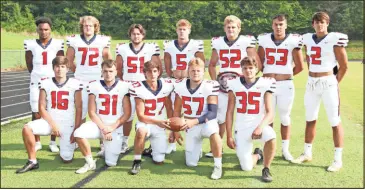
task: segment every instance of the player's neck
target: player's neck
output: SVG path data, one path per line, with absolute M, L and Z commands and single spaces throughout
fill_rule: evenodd
M 325 32 L 316 32 L 316 34 L 317 38 L 321 38 L 325 37 L 328 33 L 327 31 Z
M 55 76 L 55 80 L 56 80 L 58 84 L 62 84 L 67 80 L 67 76 L 61 77 L 59 77 Z
M 132 41 L 132 45 L 135 50 L 138 50 L 143 46 L 144 42 L 137 43 L 133 43 Z
M 151 90 L 156 91 L 158 87 L 158 85 L 157 81 L 147 80 L 146 81 Z
M 96 34 L 88 35 L 84 34 L 84 38 L 88 41 Z
M 108 81 L 106 81 L 104 80 L 105 85 L 108 87 L 112 86 L 115 82 L 115 78 L 114 80 Z
M 191 89 L 195 89 L 201 84 L 202 80 L 198 81 L 198 82 L 191 80 L 189 80 L 190 86 Z
M 254 83 L 256 81 L 256 77 L 252 77 L 254 78 L 244 78 L 245 82 L 245 83 L 250 84 Z
M 179 46 L 181 47 L 185 45 L 189 42 L 189 38 L 183 39 L 179 38 L 178 41 Z
M 275 34 L 274 32 L 274 39 L 277 40 L 284 40 L 286 35 L 285 32 L 283 35 Z
M 39 40 L 42 44 L 44 46 L 50 41 L 51 37 L 49 37 L 45 39 L 39 39 Z
M 229 37 L 227 36 L 228 41 L 232 42 L 230 41 L 234 41 L 238 38 L 238 34 L 237 36 Z

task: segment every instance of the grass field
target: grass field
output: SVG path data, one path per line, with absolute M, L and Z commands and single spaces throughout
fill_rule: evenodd
M 363 90 L 363 76 L 364 66 L 358 62 L 351 62 L 345 79 L 340 83 L 341 105 L 341 116 L 345 132 L 345 145 L 343 155 L 344 168 L 339 173 L 332 173 L 326 172 L 326 168 L 332 161 L 334 152 L 332 138 L 332 133 L 322 104 L 317 125 L 317 134 L 313 147 L 313 162 L 298 165 L 289 163 L 281 159 L 281 146 L 280 134 L 278 125 L 274 126 L 278 136 L 277 146 L 277 153 L 271 167 L 271 171 L 274 178 L 272 183 L 267 184 L 260 181 L 262 165 L 259 165 L 250 172 L 241 171 L 235 151 L 228 148 L 224 139 L 223 171 L 224 171 L 222 179 L 215 181 L 210 179 L 214 160 L 203 157 L 196 168 L 188 168 L 184 162 L 184 147 L 178 146 L 177 152 L 166 156 L 165 164 L 161 166 L 154 165 L 149 157 L 143 160 L 141 173 L 136 176 L 132 176 L 127 173 L 132 165 L 133 152 L 120 159 L 118 165 L 103 172 L 83 187 L 88 188 L 209 188 L 364 188 L 364 153 Z M 21 131 L 22 127 L 29 119 L 1 126 L 1 188 L 34 188 L 38 187 L 45 188 L 70 188 L 93 172 L 77 175 L 74 172 L 85 163 L 79 150 L 75 151 L 74 160 L 71 164 L 62 164 L 57 154 L 48 151 L 49 137 L 41 137 L 43 148 L 37 155 L 40 165 L 40 169 L 20 175 L 15 175 L 15 170 L 23 166 L 28 158 L 22 142 Z M 293 122 L 290 150 L 295 158 L 303 152 L 303 145 L 305 125 L 303 98 L 304 94 L 307 70 L 295 77 L 296 95 L 292 115 L 292 124 Z M 98 140 L 91 140 L 93 156 L 95 156 L 98 149 Z M 209 151 L 209 141 L 205 140 L 203 146 L 204 153 Z M 98 158 L 97 168 L 104 166 L 104 160 Z M 129 138 L 129 144 L 133 145 L 133 138 Z M 135 136 L 133 129 L 131 137 Z M 280 120 L 276 116 L 276 123 Z
M 1 48 L 2 52 L 1 61 L 1 69 L 21 67 L 27 68 L 25 66 L 25 61 L 23 49 L 23 43 L 24 39 L 32 39 L 38 37 L 34 34 L 24 34 L 8 32 L 3 30 L 1 33 Z M 350 41 L 350 45 L 346 48 L 347 50 L 349 60 L 363 60 L 363 41 Z M 205 59 L 209 59 L 211 55 L 211 43 L 209 38 L 204 41 L 204 49 Z M 115 48 L 117 43 L 124 42 L 129 42 L 129 40 L 112 40 L 111 48 L 111 52 L 114 58 L 115 56 Z M 161 56 L 163 56 L 163 40 L 145 40 L 148 42 L 153 41 L 158 43 L 161 49 Z M 56 38 L 63 38 L 65 37 L 59 36 L 53 36 Z M 11 51 L 4 51 L 2 50 L 13 50 Z M 22 51 L 15 51 L 20 50 Z

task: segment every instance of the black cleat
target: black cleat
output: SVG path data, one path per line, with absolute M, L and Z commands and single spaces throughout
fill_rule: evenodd
M 260 155 L 261 158 L 257 161 L 257 164 L 261 164 L 263 161 L 263 153 L 261 149 L 259 148 L 255 148 L 254 152 L 253 153 L 253 154 L 257 154 Z
M 143 156 L 152 158 L 152 147 L 151 146 L 148 148 L 143 150 L 142 155 Z
M 271 182 L 272 180 L 272 178 L 269 168 L 265 167 L 262 171 L 262 180 L 265 182 Z
M 16 172 L 17 174 L 24 173 L 31 170 L 38 169 L 39 167 L 39 163 L 34 164 L 34 163 L 28 160 L 28 161 L 23 167 L 23 168 L 16 170 Z
M 141 169 L 141 160 L 134 160 L 132 167 L 130 171 L 131 176 L 132 175 L 135 175 L 139 173 Z

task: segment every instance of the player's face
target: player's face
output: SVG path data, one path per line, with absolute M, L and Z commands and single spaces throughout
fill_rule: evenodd
M 146 79 L 150 81 L 155 82 L 157 81 L 160 73 L 158 69 L 156 68 L 154 68 L 150 70 L 145 73 L 146 77 Z
M 272 28 L 274 32 L 274 34 L 281 36 L 285 35 L 285 32 L 287 28 L 287 21 L 285 20 L 279 21 L 281 20 L 275 19 L 274 19 L 272 23 Z
M 244 65 L 242 68 L 242 72 L 244 77 L 250 79 L 255 78 L 257 71 L 258 71 L 257 67 L 256 67 L 252 65 Z
M 179 39 L 188 39 L 189 37 L 189 35 L 191 31 L 187 26 L 181 26 L 177 28 L 176 31 Z
M 93 22 L 88 20 L 86 20 L 85 22 L 84 20 L 83 27 L 83 31 L 84 35 L 89 36 L 95 35 L 94 34 L 95 27 Z
M 105 66 L 103 67 L 102 72 L 103 77 L 105 82 L 110 82 L 114 80 L 115 80 L 116 74 L 117 74 L 116 67 L 114 65 L 110 68 L 109 68 Z
M 327 33 L 327 29 L 329 24 L 328 24 L 326 20 L 322 20 L 318 21 L 315 20 L 312 25 L 314 29 L 316 32 L 317 33 Z
M 229 23 L 224 26 L 224 30 L 226 34 L 226 36 L 230 38 L 235 38 L 233 39 L 237 38 L 238 34 L 239 36 L 240 28 L 239 29 L 238 24 L 234 22 L 231 22 Z
M 133 44 L 138 44 L 142 42 L 144 37 L 144 36 L 140 31 L 140 30 L 136 28 L 132 30 L 130 38 Z
M 195 82 L 199 82 L 199 81 L 203 80 L 204 76 L 204 68 L 201 67 L 196 65 L 194 65 L 189 67 L 189 77 L 191 80 Z
M 49 39 L 51 34 L 51 29 L 49 24 L 47 23 L 42 23 L 38 25 L 37 28 L 37 32 L 39 36 L 40 39 L 42 40 Z
M 66 65 L 55 65 L 53 69 L 54 69 L 55 77 L 59 78 L 63 78 L 66 77 L 67 71 L 68 73 L 68 69 Z

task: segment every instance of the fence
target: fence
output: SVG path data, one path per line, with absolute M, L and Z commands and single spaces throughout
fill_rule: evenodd
M 9 68 L 22 67 L 26 67 L 25 58 L 25 51 L 23 50 L 1 50 L 1 67 L 2 69 Z

